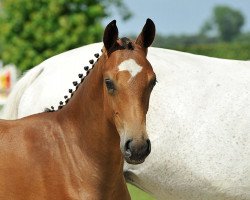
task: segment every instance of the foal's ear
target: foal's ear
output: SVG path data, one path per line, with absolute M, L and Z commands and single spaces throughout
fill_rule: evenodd
M 118 38 L 118 29 L 116 25 L 116 20 L 114 20 L 110 22 L 106 27 L 104 33 L 103 40 L 106 51 L 109 52 L 113 45 L 117 43 L 116 42 Z
M 148 18 L 146 21 L 146 23 L 143 28 L 141 33 L 140 34 L 137 38 L 135 43 L 139 45 L 144 48 L 148 48 L 152 43 L 155 37 L 155 26 L 154 22 L 150 19 Z

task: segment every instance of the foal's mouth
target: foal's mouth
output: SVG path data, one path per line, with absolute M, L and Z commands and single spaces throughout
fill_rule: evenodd
M 125 160 L 128 164 L 133 164 L 134 165 L 143 163 L 145 161 L 145 157 L 144 159 L 136 159 L 138 160 L 131 159 L 128 157 L 124 156 Z

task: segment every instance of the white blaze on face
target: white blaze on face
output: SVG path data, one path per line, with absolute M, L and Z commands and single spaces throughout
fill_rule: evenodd
M 123 61 L 118 67 L 119 71 L 128 71 L 131 75 L 132 77 L 131 78 L 135 77 L 140 71 L 141 73 L 142 68 L 141 66 L 137 64 L 135 60 L 131 59 L 130 59 Z

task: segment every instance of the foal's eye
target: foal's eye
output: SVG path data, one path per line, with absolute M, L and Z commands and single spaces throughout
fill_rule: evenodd
M 108 79 L 105 79 L 105 83 L 109 93 L 112 93 L 110 94 L 114 93 L 115 89 L 115 86 L 112 80 Z

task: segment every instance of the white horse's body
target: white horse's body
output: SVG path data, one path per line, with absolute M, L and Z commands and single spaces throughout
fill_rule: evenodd
M 250 62 L 228 60 L 212 58 L 156 48 L 149 48 L 148 58 L 152 65 L 157 76 L 158 82 L 151 96 L 150 105 L 147 121 L 147 125 L 149 136 L 152 142 L 152 152 L 144 163 L 136 166 L 125 164 L 125 174 L 128 181 L 150 193 L 158 199 L 167 200 L 228 200 L 232 199 L 243 200 L 250 200 Z M 5 108 L 4 118 L 19 118 L 31 114 L 43 111 L 45 107 L 57 106 L 64 95 L 68 95 L 68 89 L 73 87 L 72 82 L 77 80 L 77 74 L 83 72 L 84 65 L 88 64 L 88 59 L 93 58 L 93 54 L 100 51 L 102 44 L 98 43 L 73 50 L 51 58 L 34 68 L 21 79 L 13 91 Z

